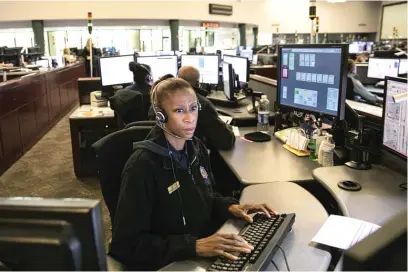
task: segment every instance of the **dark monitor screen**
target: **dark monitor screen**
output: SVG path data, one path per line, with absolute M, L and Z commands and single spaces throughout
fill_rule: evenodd
M 284 45 L 279 47 L 278 70 L 278 97 L 279 105 L 289 107 L 293 109 L 304 110 L 334 116 L 343 119 L 344 113 L 347 76 L 347 67 L 348 45 L 337 45 L 333 44 L 321 45 L 315 45 Z
M 407 116 L 408 112 L 407 107 L 407 78 L 400 78 L 386 77 L 384 96 L 385 95 L 383 110 L 383 133 L 382 146 L 388 151 L 406 160 L 407 159 L 408 145 L 408 127 Z
M 18 197 L 6 198 L 0 197 L 0 218 L 3 219 L 52 220 L 62 220 L 71 224 L 76 236 L 80 241 L 81 245 L 82 259 L 82 270 L 107 270 L 106 259 L 106 253 L 104 239 L 102 217 L 102 211 L 100 201 L 96 200 L 76 199 L 52 199 L 34 198 Z

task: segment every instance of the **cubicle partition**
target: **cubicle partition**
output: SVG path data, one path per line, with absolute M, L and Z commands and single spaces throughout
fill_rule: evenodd
M 78 103 L 77 82 L 77 78 L 85 76 L 85 68 L 83 63 L 78 63 L 61 68 L 38 72 L 27 77 L 15 79 L 0 83 L 0 175 L 6 170 L 24 154 L 70 110 Z

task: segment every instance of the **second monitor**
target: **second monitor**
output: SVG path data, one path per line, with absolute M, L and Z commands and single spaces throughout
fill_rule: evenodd
M 192 66 L 199 70 L 200 74 L 200 83 L 213 84 L 219 84 L 219 55 L 181 55 L 181 66 Z
M 223 61 L 232 64 L 232 67 L 238 76 L 240 82 L 248 82 L 249 72 L 249 62 L 247 58 L 243 57 L 224 55 Z
M 143 64 L 149 65 L 151 69 L 152 75 L 154 81 L 158 80 L 161 77 L 167 74 L 171 74 L 176 77 L 178 72 L 177 56 L 144 56 L 142 57 L 137 57 L 137 62 Z

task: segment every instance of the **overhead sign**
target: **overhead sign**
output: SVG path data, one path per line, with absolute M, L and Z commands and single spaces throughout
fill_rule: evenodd
M 220 28 L 220 23 L 216 22 L 202 22 L 202 27 L 211 28 Z
M 231 16 L 233 11 L 233 6 L 227 5 L 213 4 L 209 4 L 209 13 L 211 14 L 220 15 Z

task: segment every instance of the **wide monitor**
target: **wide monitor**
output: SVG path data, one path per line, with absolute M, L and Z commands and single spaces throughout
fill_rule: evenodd
M 400 59 L 399 67 L 398 72 L 399 75 L 407 74 L 408 72 L 408 59 Z
M 253 55 L 253 50 L 251 49 L 244 49 L 246 50 L 241 50 L 240 55 L 241 57 L 245 57 L 246 58 L 250 61 L 252 61 Z
M 178 59 L 177 56 L 173 55 L 175 56 L 153 56 L 141 57 L 137 57 L 137 62 L 143 64 L 149 65 L 151 69 L 152 75 L 154 81 L 158 80 L 161 77 L 167 74 L 171 74 L 176 77 L 178 72 L 178 62 L 177 64 Z
M 408 143 L 408 130 L 407 113 L 408 115 L 407 106 L 407 78 L 400 78 L 386 77 L 385 84 L 383 115 L 383 130 L 382 145 L 384 149 L 406 160 L 407 159 Z M 398 97 L 402 97 L 399 100 Z
M 175 55 L 175 51 L 157 51 L 156 54 L 156 56 L 173 56 Z
M 222 57 L 223 59 L 224 55 L 227 55 L 236 56 L 237 50 L 235 49 L 224 49 L 226 50 L 222 50 Z
M 399 59 L 374 58 L 370 58 L 368 68 L 367 77 L 372 78 L 380 79 L 384 80 L 385 76 L 396 77 L 398 76 L 399 63 Z
M 199 70 L 200 74 L 200 83 L 213 84 L 219 84 L 219 55 L 181 55 L 181 66 L 192 66 Z
M 55 220 L 9 219 L 2 219 L 0 214 L 0 270 L 20 271 L 26 270 L 33 271 L 71 271 L 75 270 L 78 271 L 83 270 L 81 259 L 82 258 L 80 241 L 76 236 L 70 224 L 65 221 Z
M 222 65 L 222 69 L 223 77 L 222 75 L 223 81 L 223 87 L 224 93 L 226 97 L 228 100 L 232 100 L 234 97 L 234 88 L 233 69 L 231 64 L 225 62 L 224 61 Z
M 82 259 L 81 257 L 82 266 L 82 270 L 90 270 L 95 271 L 100 270 L 107 271 L 105 244 L 102 217 L 102 210 L 100 200 L 72 199 L 49 199 L 37 198 L 17 197 L 5 198 L 0 196 L 0 219 L 13 219 L 40 220 L 44 221 L 49 220 L 60 220 L 65 221 L 71 225 L 81 245 Z
M 137 56 L 156 56 L 157 54 L 157 52 L 149 52 L 139 51 L 141 52 L 135 52 L 139 55 Z
M 360 52 L 359 48 L 359 44 L 357 43 L 351 43 L 353 44 L 349 44 L 349 53 L 352 54 L 356 54 Z
M 240 82 L 248 82 L 249 72 L 249 62 L 247 58 L 243 57 L 236 56 L 224 55 L 223 61 L 232 64 L 232 66 L 235 72 L 238 76 Z
M 283 45 L 279 46 L 277 74 L 278 92 L 278 102 L 281 108 L 287 107 L 292 110 L 303 110 L 327 115 L 336 117 L 342 120 L 344 118 L 346 90 L 347 86 L 347 74 L 348 44 L 329 44 L 313 45 Z
M 134 61 L 134 55 L 126 55 L 124 56 L 120 56 L 104 57 L 100 58 L 100 70 L 101 82 L 102 86 L 108 86 L 126 84 L 133 82 L 133 73 L 129 69 L 129 63 Z

